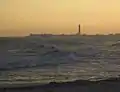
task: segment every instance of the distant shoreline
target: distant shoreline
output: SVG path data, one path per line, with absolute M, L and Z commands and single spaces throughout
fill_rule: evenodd
M 19 38 L 23 37 L 36 36 L 120 36 L 120 33 L 115 33 L 117 34 L 80 34 L 82 35 L 76 34 L 33 34 L 22 36 L 0 36 L 0 38 Z

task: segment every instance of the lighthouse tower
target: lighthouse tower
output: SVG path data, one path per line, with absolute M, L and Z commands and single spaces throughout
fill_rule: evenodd
M 81 27 L 79 23 L 78 27 L 79 31 L 78 32 L 79 35 L 81 35 Z

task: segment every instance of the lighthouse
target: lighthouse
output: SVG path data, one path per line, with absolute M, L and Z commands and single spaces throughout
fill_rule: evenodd
M 81 35 L 81 25 L 79 23 L 78 28 L 78 30 L 76 35 Z
M 79 23 L 78 28 L 78 35 L 81 35 L 81 27 Z

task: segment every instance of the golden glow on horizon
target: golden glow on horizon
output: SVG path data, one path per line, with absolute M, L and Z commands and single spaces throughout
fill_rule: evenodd
M 30 33 L 76 33 L 77 31 L 77 25 L 81 22 L 83 34 L 84 33 L 91 34 L 102 33 L 100 34 L 119 33 L 120 31 L 120 25 L 119 27 L 120 21 L 120 1 L 118 0 L 0 0 L 0 36 L 9 35 L 26 35 Z

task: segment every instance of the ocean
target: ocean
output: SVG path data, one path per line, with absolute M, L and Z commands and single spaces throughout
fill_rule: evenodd
M 120 40 L 119 42 L 120 36 L 118 35 L 97 35 L 91 36 L 93 35 L 80 36 L 70 35 L 64 36 L 66 35 L 59 35 L 57 36 L 53 35 L 43 36 L 39 35 L 41 36 L 30 36 L 18 38 L 14 38 L 8 37 L 4 38 L 0 38 L 0 84 L 21 84 L 28 83 L 26 84 L 35 83 L 39 83 L 44 84 L 42 83 L 57 82 L 61 82 L 79 80 L 87 80 L 94 81 L 106 79 L 112 77 L 119 77 L 120 71 Z

